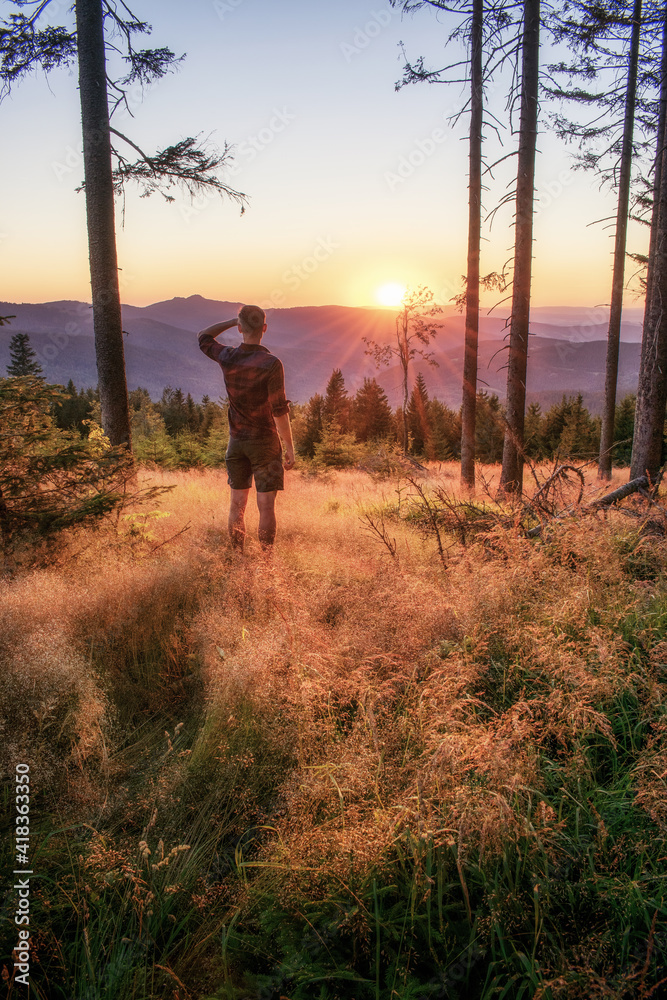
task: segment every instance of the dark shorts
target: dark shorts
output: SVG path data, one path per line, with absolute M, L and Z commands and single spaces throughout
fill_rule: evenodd
M 232 489 L 242 490 L 251 488 L 254 475 L 256 492 L 270 492 L 284 489 L 284 473 L 281 440 L 277 437 L 258 440 L 240 440 L 230 439 L 225 457 L 228 476 L 228 483 Z

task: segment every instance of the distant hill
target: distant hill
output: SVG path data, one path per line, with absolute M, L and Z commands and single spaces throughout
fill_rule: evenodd
M 363 337 L 385 343 L 394 336 L 394 311 L 329 305 L 268 310 L 264 343 L 284 361 L 288 397 L 303 403 L 314 393 L 323 391 L 334 367 L 342 368 L 348 390 L 354 393 L 365 377 L 377 376 L 394 406 L 400 404 L 401 378 L 399 366 L 378 370 L 366 354 Z M 145 387 L 156 400 L 166 385 L 178 387 L 198 400 L 205 394 L 217 399 L 224 390 L 220 370 L 199 352 L 194 333 L 220 320 L 234 316 L 240 304 L 190 295 L 142 307 L 123 306 L 127 371 L 129 388 Z M 529 400 L 538 400 L 546 407 L 566 394 L 581 392 L 589 409 L 599 413 L 603 396 L 606 325 L 606 311 L 559 307 L 533 309 L 527 391 Z M 49 381 L 64 384 L 71 378 L 79 389 L 97 384 L 91 306 L 85 303 L 67 300 L 40 304 L 0 303 L 0 314 L 17 316 L 0 334 L 0 373 L 9 362 L 9 339 L 16 332 L 28 333 Z M 419 362 L 414 370 L 423 372 L 429 392 L 456 409 L 460 405 L 463 352 L 463 317 L 448 309 L 443 312 L 442 327 L 434 344 L 437 368 Z M 504 339 L 507 333 L 505 316 L 481 316 L 479 386 L 504 397 L 506 379 Z M 623 323 L 618 394 L 636 391 L 641 333 L 641 310 L 628 309 Z M 229 333 L 229 343 L 237 342 L 236 333 Z

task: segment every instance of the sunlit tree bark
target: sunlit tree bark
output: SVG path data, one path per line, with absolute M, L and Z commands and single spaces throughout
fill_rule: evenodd
M 522 60 L 521 101 L 516 197 L 514 267 L 510 326 L 505 430 L 500 488 L 501 492 L 509 494 L 521 493 L 523 484 L 523 451 L 532 261 L 534 190 L 538 109 L 540 16 L 540 0 L 525 0 L 523 29 L 521 46 Z
M 633 442 L 630 479 L 646 475 L 655 480 L 662 462 L 665 413 L 667 398 L 667 113 L 667 15 L 663 27 L 659 126 L 656 138 L 655 179 L 652 224 L 647 277 L 647 288 Z
M 475 434 L 479 324 L 481 212 L 482 204 L 482 138 L 483 116 L 483 30 L 484 8 L 483 0 L 473 0 L 470 49 L 471 91 L 471 106 L 469 140 L 469 212 L 466 284 L 465 334 L 462 403 L 461 448 L 461 485 L 469 489 L 475 487 Z
M 132 445 L 125 367 L 115 228 L 114 191 L 107 84 L 102 0 L 76 0 L 77 39 L 87 222 L 95 345 L 103 427 L 112 444 Z
M 602 417 L 598 474 L 601 479 L 611 479 L 619 353 L 624 280 L 633 150 L 634 121 L 641 26 L 642 0 L 635 0 L 633 8 L 623 133 L 620 167 L 611 298 L 606 361 L 604 407 Z

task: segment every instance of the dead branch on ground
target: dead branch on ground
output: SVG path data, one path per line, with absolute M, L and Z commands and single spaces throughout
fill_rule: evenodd
M 375 519 L 370 512 L 365 512 L 360 518 L 364 528 L 376 536 L 386 547 L 393 559 L 398 560 L 397 553 L 397 544 L 395 538 L 390 538 L 385 524 L 382 512 Z

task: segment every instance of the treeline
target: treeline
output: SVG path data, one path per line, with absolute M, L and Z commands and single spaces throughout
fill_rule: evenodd
M 381 446 L 403 450 L 402 406 L 394 410 L 377 379 L 367 377 L 353 395 L 348 392 L 341 369 L 334 369 L 323 394 L 316 393 L 304 404 L 292 404 L 291 413 L 295 449 L 300 458 L 323 466 L 350 467 Z M 167 386 L 155 403 L 145 387 L 129 392 L 132 438 L 137 459 L 169 468 L 223 465 L 228 441 L 227 400 L 204 397 L 200 404 L 180 389 Z M 538 461 L 557 457 L 589 460 L 599 451 L 601 419 L 590 415 L 580 394 L 564 398 L 544 413 L 538 403 L 531 403 L 526 413 L 524 453 L 528 459 Z M 461 414 L 429 394 L 421 371 L 413 384 L 406 409 L 409 454 L 430 461 L 455 461 L 461 457 Z M 53 405 L 52 415 L 56 426 L 63 431 L 78 431 L 84 438 L 101 423 L 99 393 L 91 388 L 77 391 L 72 379 Z M 505 414 L 497 395 L 478 390 L 476 398 L 475 454 L 486 465 L 502 461 Z M 628 395 L 617 405 L 614 432 L 614 461 L 621 464 L 630 462 L 636 397 Z M 27 334 L 16 334 L 11 340 L 9 378 L 31 376 L 44 379 Z
M 375 378 L 367 378 L 354 394 L 348 392 L 341 369 L 335 369 L 323 394 L 316 393 L 304 404 L 292 404 L 292 425 L 296 452 L 303 461 L 323 466 L 348 467 L 361 463 L 365 456 L 382 447 L 401 450 L 403 429 L 401 408 L 392 409 L 386 394 Z M 138 460 L 169 468 L 223 465 L 228 439 L 227 402 L 223 398 L 215 402 L 205 395 L 200 403 L 180 389 L 167 386 L 156 403 L 145 388 L 137 388 L 129 393 L 133 439 Z M 544 412 L 539 403 L 531 403 L 526 414 L 526 456 L 533 461 L 551 460 L 556 457 L 590 461 L 599 451 L 600 417 L 591 415 L 579 395 L 567 396 Z M 424 461 L 452 461 L 460 459 L 461 433 L 461 414 L 429 394 L 424 377 L 419 373 L 411 391 L 407 411 L 410 455 Z M 480 462 L 491 465 L 503 459 L 504 409 L 497 395 L 477 391 L 476 452 Z M 65 430 L 77 429 L 84 437 L 99 420 L 99 399 L 95 389 L 77 390 L 70 380 L 64 397 L 53 410 L 56 425 Z M 627 395 L 616 407 L 614 462 L 626 465 L 630 460 L 634 421 L 635 396 Z
M 384 391 L 374 378 L 367 378 L 353 397 L 346 390 L 342 373 L 338 369 L 333 372 L 324 395 L 316 394 L 303 406 L 297 407 L 293 422 L 296 450 L 303 457 L 335 465 L 353 464 L 360 446 L 382 442 L 400 447 L 403 432 L 401 407 L 392 410 Z M 525 453 L 529 459 L 539 461 L 551 459 L 557 456 L 587 460 L 597 456 L 600 437 L 600 417 L 592 416 L 584 405 L 581 394 L 564 397 L 544 413 L 539 403 L 531 403 L 526 414 Z M 432 461 L 458 460 L 461 453 L 461 414 L 429 394 L 423 375 L 419 373 L 413 385 L 406 412 L 410 455 Z M 502 461 L 505 421 L 503 407 L 497 395 L 478 390 L 476 402 L 475 450 L 479 461 L 490 464 Z M 633 436 L 635 397 L 628 394 L 616 407 L 614 458 L 620 464 L 629 463 Z
M 130 414 L 135 457 L 141 462 L 149 462 L 168 468 L 185 468 L 195 466 L 213 466 L 223 464 L 228 441 L 227 405 L 225 399 L 215 402 L 205 395 L 200 403 L 195 402 L 191 394 L 184 395 L 181 389 L 166 386 L 159 401 L 153 402 L 147 389 L 139 387 L 129 393 Z M 53 416 L 57 427 L 64 430 L 78 430 L 83 437 L 87 436 L 91 426 L 99 425 L 101 420 L 99 392 L 90 388 L 78 392 L 71 379 L 66 388 L 66 397 L 53 407 Z

